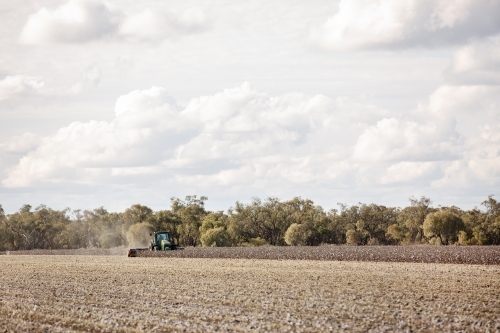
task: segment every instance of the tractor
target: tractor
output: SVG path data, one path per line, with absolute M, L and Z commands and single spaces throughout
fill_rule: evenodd
M 150 244 L 149 248 L 136 248 L 128 250 L 128 257 L 136 257 L 138 252 L 150 250 L 151 251 L 163 251 L 176 250 L 179 248 L 173 242 L 168 231 L 157 231 L 150 234 L 153 238 Z
M 168 232 L 164 231 L 157 231 L 153 233 L 150 233 L 150 236 L 153 236 L 153 240 L 151 241 L 150 248 L 151 251 L 161 251 L 176 250 L 177 246 L 173 243 Z

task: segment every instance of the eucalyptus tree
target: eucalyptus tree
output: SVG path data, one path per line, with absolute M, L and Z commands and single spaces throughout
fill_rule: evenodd
M 465 225 L 461 217 L 457 213 L 447 209 L 443 209 L 429 214 L 428 214 L 423 225 L 423 229 L 425 237 L 432 238 L 436 238 L 440 244 L 446 245 L 455 243 L 458 239 L 458 232 L 465 230 Z
M 413 197 L 409 198 L 410 206 L 406 207 L 399 212 L 397 219 L 398 224 L 401 231 L 402 241 L 409 243 L 417 243 L 422 242 L 424 237 L 423 228 L 423 224 L 427 215 L 436 210 L 431 207 L 432 203 L 431 199 L 423 196 L 419 200 Z
M 177 231 L 179 236 L 179 244 L 187 246 L 196 246 L 200 244 L 200 228 L 203 219 L 208 213 L 205 209 L 205 201 L 209 199 L 203 195 L 197 198 L 196 194 L 191 196 L 186 196 L 185 201 L 178 198 L 171 198 L 171 212 L 179 218 L 181 222 L 177 227 Z

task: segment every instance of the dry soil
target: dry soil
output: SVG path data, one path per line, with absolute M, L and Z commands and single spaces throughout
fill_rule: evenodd
M 0 332 L 80 332 L 84 331 L 107 332 L 175 332 L 182 331 L 195 332 L 218 331 L 225 332 L 270 331 L 322 332 L 329 331 L 389 332 L 396 331 L 464 331 L 471 332 L 500 331 L 500 265 L 487 265 L 320 261 L 228 259 L 160 258 L 129 258 L 122 256 L 20 256 L 0 255 Z
M 401 262 L 442 263 L 478 264 L 500 265 L 500 246 L 442 246 L 422 245 L 400 246 L 366 246 L 324 245 L 322 246 L 271 246 L 249 247 L 189 247 L 179 251 L 172 251 L 158 252 L 144 251 L 138 252 L 138 256 L 147 257 L 208 258 L 257 259 L 286 260 L 322 260 L 345 261 L 368 261 Z M 35 250 L 10 252 L 14 255 L 127 255 L 127 248 L 122 247 L 110 249 L 91 248 L 66 250 Z

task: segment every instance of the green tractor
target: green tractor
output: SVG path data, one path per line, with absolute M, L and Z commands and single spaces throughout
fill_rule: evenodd
M 150 244 L 149 248 L 134 248 L 128 250 L 128 257 L 136 257 L 140 252 L 145 251 L 168 251 L 172 250 L 183 249 L 176 246 L 170 236 L 169 232 L 165 231 L 157 231 L 150 234 L 153 238 Z
M 153 236 L 153 240 L 151 241 L 150 248 L 151 251 L 163 251 L 176 250 L 176 246 L 171 239 L 169 233 L 166 231 L 157 231 L 153 233 L 150 233 L 150 236 Z

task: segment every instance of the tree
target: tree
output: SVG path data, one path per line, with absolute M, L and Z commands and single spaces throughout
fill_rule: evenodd
M 4 209 L 0 203 L 0 251 L 11 250 L 13 249 L 12 245 L 13 239 L 12 234 L 8 228 L 7 225 L 7 218 L 5 215 Z
M 359 235 L 357 231 L 353 229 L 349 229 L 346 233 L 346 244 L 349 245 L 359 245 L 361 241 Z
M 295 246 L 300 245 L 306 245 L 307 240 L 308 236 L 305 229 L 306 229 L 304 225 L 299 224 L 295 223 L 292 223 L 286 232 L 284 238 L 287 245 Z
M 292 222 L 290 215 L 292 211 L 286 205 L 276 198 L 268 198 L 263 202 L 257 198 L 253 198 L 251 203 L 246 205 L 237 201 L 234 208 L 229 208 L 229 215 L 238 236 L 243 242 L 248 242 L 252 239 L 260 237 L 272 245 L 285 245 L 284 238 L 284 234 Z
M 4 222 L 4 226 L 11 234 L 12 248 L 16 250 L 19 249 L 52 249 L 59 248 L 59 244 L 56 241 L 56 237 L 66 228 L 70 221 L 67 215 L 68 209 L 60 211 L 53 210 L 43 205 L 41 205 L 33 211 L 31 205 L 23 205 L 19 211 L 13 214 Z
M 200 230 L 201 222 L 207 214 L 203 203 L 209 198 L 202 196 L 198 199 L 196 195 L 186 196 L 184 201 L 177 198 L 171 198 L 171 212 L 178 217 L 182 223 L 178 225 L 177 230 L 179 234 L 179 243 L 186 246 L 196 246 L 200 244 Z
M 490 195 L 487 200 L 483 201 L 482 204 L 486 209 L 486 211 L 482 211 L 476 208 L 464 212 L 462 216 L 466 227 L 466 231 L 469 238 L 468 243 L 475 245 L 500 245 L 500 204 Z
M 12 246 L 14 250 L 27 249 L 31 249 L 35 248 L 36 244 L 36 239 L 38 236 L 38 232 L 36 223 L 36 219 L 33 212 L 31 210 L 31 205 L 23 205 L 19 210 L 19 211 L 9 216 L 6 222 L 6 227 L 12 235 Z
M 393 245 L 395 242 L 396 244 L 400 243 L 403 238 L 404 240 L 404 236 L 403 233 L 401 229 L 397 223 L 393 224 L 392 224 L 387 228 L 386 237 L 388 240 L 392 241 Z
M 44 205 L 41 205 L 35 209 L 36 222 L 38 226 L 39 239 L 36 248 L 53 249 L 62 248 L 57 240 L 58 236 L 65 230 L 70 223 L 70 219 L 67 213 L 71 210 L 69 208 L 59 211 L 49 208 Z
M 328 231 L 323 237 L 323 242 L 333 244 L 346 244 L 346 236 L 347 226 L 345 223 L 346 221 L 342 218 L 337 209 L 331 209 L 327 214 L 325 219 L 326 223 L 326 227 Z
M 427 215 L 435 210 L 431 208 L 432 202 L 429 198 L 423 196 L 419 199 L 412 197 L 409 200 L 411 205 L 401 210 L 398 215 L 397 220 L 403 234 L 403 241 L 407 243 L 416 243 L 421 242 L 423 235 L 424 237 L 423 228 L 423 224 Z
M 230 237 L 226 229 L 226 226 L 223 222 L 224 215 L 221 213 L 217 214 L 213 213 L 209 213 L 203 220 L 200 229 L 200 239 L 202 246 L 207 247 L 221 247 L 230 245 Z
M 458 242 L 456 242 L 460 245 L 468 245 L 469 243 L 467 232 L 463 231 L 459 231 L 457 235 L 458 239 Z
M 81 210 L 74 210 L 72 219 L 70 217 L 70 222 L 66 226 L 60 233 L 55 236 L 54 241 L 58 244 L 58 248 L 67 249 L 72 249 L 83 248 L 87 246 L 87 240 L 85 230 L 85 226 L 82 221 L 82 217 Z
M 330 220 L 321 206 L 315 206 L 313 201 L 308 199 L 303 199 L 299 197 L 296 197 L 291 200 L 283 202 L 283 204 L 287 221 L 286 225 L 290 225 L 285 232 L 285 236 L 286 238 L 286 233 L 294 223 L 301 226 L 303 240 L 300 241 L 301 245 L 318 245 L 329 240 L 332 236 L 329 227 Z M 287 243 L 285 238 L 285 243 Z
M 495 220 L 499 215 L 500 217 L 500 202 L 497 202 L 494 198 L 493 200 L 493 195 L 489 195 L 487 200 L 483 201 L 482 205 L 486 207 L 486 215 L 488 220 Z
M 487 200 L 486 200 L 481 204 L 486 207 L 486 216 L 483 227 L 487 240 L 488 244 L 496 245 L 500 245 L 500 203 L 493 199 L 493 195 L 489 195 Z
M 453 212 L 449 210 L 442 210 L 429 214 L 425 219 L 423 227 L 425 237 L 431 238 L 435 237 L 439 239 L 440 243 L 445 245 L 456 242 L 458 237 L 458 232 L 465 229 L 464 223 L 460 216 Z
M 386 237 L 386 232 L 389 226 L 397 222 L 398 213 L 398 209 L 396 208 L 373 204 L 368 205 L 362 204 L 359 210 L 359 221 L 363 221 L 363 226 L 359 229 L 362 245 L 368 244 L 370 245 L 381 244 L 388 244 L 391 242 Z
M 125 233 L 130 226 L 134 224 L 146 222 L 153 214 L 153 210 L 146 206 L 138 204 L 134 204 L 129 208 L 125 210 L 121 217 L 122 219 L 123 229 Z

